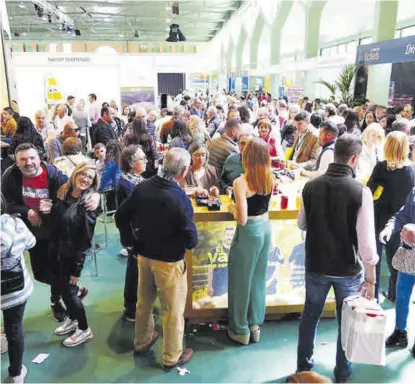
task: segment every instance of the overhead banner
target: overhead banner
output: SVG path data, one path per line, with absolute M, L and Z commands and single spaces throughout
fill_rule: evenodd
M 415 36 L 409 36 L 404 38 L 384 41 L 366 45 L 362 45 L 357 48 L 356 63 L 359 63 L 369 65 L 373 65 L 389 63 L 395 63 L 415 61 Z

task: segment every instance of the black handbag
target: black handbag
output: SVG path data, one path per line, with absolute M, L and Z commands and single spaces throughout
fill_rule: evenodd
M 25 282 L 24 278 L 24 274 L 21 262 L 21 258 L 19 258 L 17 262 L 11 267 L 6 268 L 8 269 L 3 269 L 3 258 L 2 257 L 1 280 L 1 292 L 2 296 L 5 295 L 22 290 L 24 288 Z M 10 256 L 13 245 L 13 242 L 5 258 L 4 259 L 9 258 Z

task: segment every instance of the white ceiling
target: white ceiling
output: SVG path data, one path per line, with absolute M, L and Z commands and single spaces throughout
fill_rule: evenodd
M 173 1 L 161 0 L 146 1 L 142 0 L 100 0 L 90 1 L 83 0 L 47 1 L 54 6 L 58 6 L 59 10 L 74 20 L 76 29 L 81 30 L 81 37 L 70 37 L 59 29 L 59 23 L 50 23 L 39 18 L 36 13 L 33 2 L 29 0 L 6 0 L 11 32 L 17 31 L 24 39 L 37 40 L 54 40 L 71 39 L 94 40 L 112 40 L 165 41 L 168 35 L 168 26 L 173 23 L 179 24 L 182 32 L 190 42 L 197 42 L 210 41 L 231 16 L 242 4 L 245 0 L 240 1 L 230 0 L 209 0 L 179 1 L 180 7 L 180 15 L 172 15 L 171 8 Z M 134 31 L 138 31 L 139 38 L 134 38 Z

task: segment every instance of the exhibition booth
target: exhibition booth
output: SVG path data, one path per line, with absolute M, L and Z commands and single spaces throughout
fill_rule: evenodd
M 398 104 L 414 104 L 413 96 L 415 93 L 415 60 L 415 35 L 402 38 L 384 41 L 366 45 L 359 46 L 357 50 L 356 63 L 362 65 L 357 75 L 355 91 L 355 98 L 363 99 L 374 94 L 376 88 L 382 87 L 389 90 L 387 104 L 392 107 Z
M 120 55 L 116 54 L 82 53 L 73 54 L 57 53 L 14 53 L 13 62 L 17 94 L 21 114 L 32 117 L 38 109 L 43 109 L 47 106 L 66 101 L 66 97 L 70 95 L 75 96 L 77 100 L 81 99 L 88 100 L 88 94 L 93 93 L 97 95 L 99 103 L 114 101 L 119 105 L 125 103 L 129 105 L 139 103 L 154 104 L 157 99 L 158 90 L 157 77 L 159 73 L 179 73 L 184 75 L 186 88 L 199 89 L 208 89 L 210 84 L 211 72 L 210 61 L 200 54 L 126 54 Z

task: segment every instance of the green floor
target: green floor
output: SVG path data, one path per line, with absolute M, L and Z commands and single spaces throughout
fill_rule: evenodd
M 61 345 L 62 337 L 55 336 L 53 332 L 57 325 L 51 316 L 48 306 L 49 292 L 46 286 L 36 283 L 34 293 L 28 303 L 25 318 L 25 339 L 26 347 L 24 361 L 29 371 L 26 382 L 46 383 L 69 382 L 75 383 L 86 382 L 238 382 L 280 382 L 296 369 L 296 355 L 298 320 L 274 322 L 268 322 L 262 328 L 260 344 L 244 347 L 231 344 L 222 330 L 217 332 L 201 328 L 192 336 L 186 338 L 186 345 L 194 349 L 195 353 L 193 360 L 186 366 L 191 373 L 184 377 L 179 376 L 177 371 L 166 373 L 160 368 L 162 353 L 162 338 L 157 342 L 151 354 L 134 359 L 132 342 L 135 326 L 122 320 L 122 293 L 126 259 L 117 255 L 120 248 L 116 232 L 112 231 L 110 245 L 98 254 L 99 278 L 91 277 L 91 266 L 89 262 L 83 273 L 82 283 L 88 286 L 89 294 L 85 299 L 87 314 L 94 336 L 91 342 L 73 349 L 66 348 Z M 354 365 L 353 382 L 394 383 L 415 383 L 415 362 L 407 349 L 388 353 L 386 367 Z M 321 322 L 316 343 L 316 371 L 330 377 L 334 366 L 337 325 L 335 319 L 326 319 Z M 411 346 L 415 336 L 415 306 L 412 305 L 409 323 L 412 327 L 410 334 Z M 40 353 L 50 354 L 43 364 L 37 365 L 30 361 Z M 392 330 L 394 319 L 393 307 L 386 306 L 389 318 L 388 330 Z M 1 373 L 5 378 L 8 364 L 7 353 L 1 357 L 2 364 Z M 98 242 L 102 244 L 102 228 L 98 227 Z

